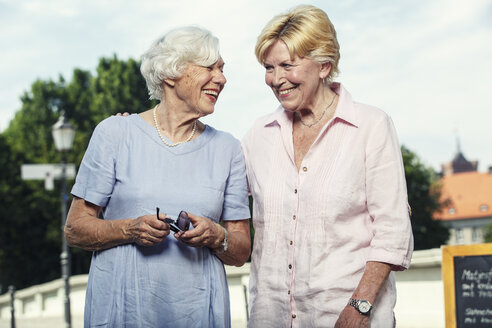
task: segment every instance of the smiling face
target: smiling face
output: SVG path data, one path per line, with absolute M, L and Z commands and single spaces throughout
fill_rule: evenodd
M 202 117 L 210 114 L 214 112 L 214 107 L 220 93 L 224 87 L 226 79 L 223 73 L 223 69 L 224 63 L 221 57 L 217 62 L 208 67 L 201 66 L 194 64 L 188 64 L 180 78 L 176 80 L 167 82 L 174 85 L 174 91 L 178 101 L 185 105 L 190 111 L 198 113 Z
M 265 57 L 264 64 L 266 70 L 265 77 L 266 84 L 271 87 L 275 95 L 285 110 L 296 112 L 305 110 L 314 111 L 323 98 L 323 89 L 322 80 L 328 76 L 330 64 L 321 64 L 305 57 L 301 58 L 297 55 L 291 60 L 287 46 L 283 41 L 277 40 L 268 50 Z

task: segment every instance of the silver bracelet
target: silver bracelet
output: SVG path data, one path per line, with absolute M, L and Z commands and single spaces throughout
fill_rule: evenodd
M 226 252 L 228 248 L 228 233 L 226 229 L 222 226 L 221 226 L 224 230 L 224 239 L 221 245 L 223 247 L 219 250 L 213 252 L 218 255 L 222 254 Z

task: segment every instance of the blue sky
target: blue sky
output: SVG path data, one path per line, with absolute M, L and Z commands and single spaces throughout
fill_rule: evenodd
M 397 129 L 400 142 L 417 153 L 426 165 L 439 169 L 441 164 L 452 159 L 456 151 L 456 137 L 460 139 L 461 147 L 468 160 L 479 160 L 479 171 L 485 171 L 492 163 L 492 81 L 492 0 L 457 1 L 453 0 L 381 0 L 369 1 L 341 0 L 337 1 L 245 0 L 238 1 L 226 0 L 207 1 L 189 0 L 170 1 L 156 0 L 87 0 L 83 1 L 45 0 L 0 0 L 0 130 L 4 130 L 21 106 L 19 98 L 36 79 L 57 79 L 60 74 L 69 80 L 74 67 L 94 71 L 100 57 L 116 54 L 120 59 L 139 58 L 153 40 L 170 29 L 181 25 L 194 24 L 206 27 L 219 37 L 228 82 L 216 107 L 216 112 L 203 121 L 241 138 L 257 117 L 272 111 L 277 107 L 277 101 L 264 83 L 263 69 L 255 60 L 253 50 L 257 35 L 271 17 L 301 3 L 313 4 L 326 11 L 336 28 L 341 47 L 340 74 L 335 80 L 343 83 L 355 100 L 379 107 L 391 115 Z

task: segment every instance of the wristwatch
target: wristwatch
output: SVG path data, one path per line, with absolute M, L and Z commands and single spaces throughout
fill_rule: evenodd
M 365 300 L 356 299 L 350 298 L 348 305 L 352 306 L 360 312 L 358 313 L 360 313 L 364 315 L 369 315 L 373 307 L 372 305 L 369 301 Z
M 227 230 L 223 227 L 222 227 L 224 230 L 224 239 L 221 246 L 222 246 L 222 248 L 216 251 L 215 250 L 215 254 L 222 254 L 226 252 L 228 248 L 228 243 L 227 234 L 228 236 Z

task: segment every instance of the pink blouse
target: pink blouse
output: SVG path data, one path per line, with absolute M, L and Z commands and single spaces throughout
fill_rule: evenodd
M 367 261 L 389 262 L 394 270 L 408 269 L 413 249 L 413 239 L 408 211 L 407 195 L 403 164 L 397 135 L 390 117 L 379 109 L 353 102 L 350 94 L 339 83 L 332 83 L 332 89 L 340 95 L 334 117 L 323 128 L 304 158 L 299 172 L 295 166 L 292 133 L 292 114 L 281 109 L 258 119 L 243 141 L 249 187 L 254 200 L 253 215 L 255 234 L 250 277 L 250 327 L 332 327 L 360 281 Z M 372 327 L 394 327 L 393 309 L 396 301 L 394 276 L 392 272 L 378 295 L 371 316 Z

